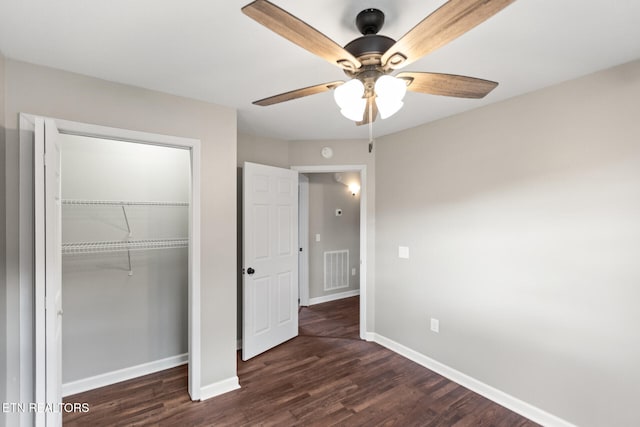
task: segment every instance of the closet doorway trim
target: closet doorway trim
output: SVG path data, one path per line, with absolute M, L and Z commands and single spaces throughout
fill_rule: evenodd
M 188 277 L 188 354 L 188 390 L 192 400 L 201 400 L 201 305 L 200 301 L 201 291 L 200 277 L 201 265 L 200 241 L 201 229 L 201 188 L 200 184 L 201 164 L 201 140 L 121 129 L 51 118 L 53 120 L 60 133 L 135 143 L 147 144 L 189 150 L 191 164 L 189 212 Z M 21 130 L 34 130 L 36 118 L 49 119 L 50 118 L 28 114 L 20 114 Z M 37 371 L 43 367 L 44 352 L 39 349 L 37 343 L 42 337 L 36 337 L 35 366 Z M 34 375 L 36 396 L 39 389 L 44 388 L 43 379 L 40 375 Z M 37 303 L 30 318 L 37 322 L 41 317 L 37 311 L 43 307 Z M 45 285 L 38 280 L 35 283 L 36 290 Z M 35 270 L 45 269 L 45 265 L 36 265 Z M 44 212 L 35 212 L 36 218 Z M 41 328 L 34 328 L 34 333 Z

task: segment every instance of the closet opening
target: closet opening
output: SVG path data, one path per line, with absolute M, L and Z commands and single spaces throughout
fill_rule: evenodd
M 188 249 L 190 154 L 186 149 L 65 134 L 60 134 L 62 216 L 62 290 L 64 315 L 62 321 L 62 387 L 63 397 L 133 377 L 187 363 L 188 285 Z
M 130 131 L 22 114 L 21 130 L 33 131 L 34 138 L 35 280 L 33 318 L 35 341 L 35 400 L 52 403 L 63 401 L 62 397 L 187 363 L 191 400 L 200 400 L 200 181 L 200 140 Z

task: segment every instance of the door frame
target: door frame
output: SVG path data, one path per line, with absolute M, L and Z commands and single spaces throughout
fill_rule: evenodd
M 188 390 L 192 400 L 200 400 L 201 396 L 201 289 L 200 277 L 201 251 L 200 247 L 201 189 L 200 179 L 201 173 L 201 145 L 200 140 L 95 125 L 30 114 L 20 113 L 20 150 L 36 155 L 34 144 L 35 140 L 34 132 L 36 119 L 50 119 L 54 121 L 60 133 L 137 143 L 155 145 L 189 150 L 191 155 L 190 198 L 189 210 L 188 283 L 188 359 L 189 373 Z M 34 396 L 41 396 L 45 386 L 44 378 L 41 374 L 44 369 L 43 329 L 41 323 L 44 319 L 44 304 L 33 303 L 21 313 L 21 338 L 33 342 L 33 352 L 29 354 L 27 347 L 21 349 L 21 355 L 34 360 L 33 368 L 21 375 L 21 391 Z M 29 206 L 24 206 L 25 210 L 32 209 L 36 224 L 35 228 L 20 230 L 21 251 L 35 252 L 35 246 L 42 243 L 41 229 L 37 221 L 44 217 L 44 212 L 34 206 L 32 201 Z M 20 285 L 33 287 L 31 292 L 34 298 L 44 295 L 44 283 L 42 279 L 45 266 L 40 262 L 33 260 L 34 274 L 33 280 Z M 35 190 L 38 186 L 37 180 L 42 179 L 42 173 L 34 168 L 32 163 L 29 174 L 31 178 L 27 184 L 20 186 L 21 199 L 33 200 Z M 34 390 L 29 393 L 30 382 Z
M 309 306 L 309 238 L 308 234 L 309 224 L 309 181 L 307 177 L 300 173 L 299 176 L 299 194 L 298 205 L 299 203 L 298 215 L 299 233 L 298 235 L 299 249 L 298 263 L 299 279 L 298 285 L 299 289 L 299 306 Z
M 367 313 L 366 309 L 367 307 L 367 194 L 366 165 L 359 165 L 319 165 L 297 166 L 291 166 L 291 169 L 298 171 L 300 173 L 326 173 L 349 172 L 359 172 L 361 181 L 360 198 L 360 272 L 360 338 L 367 341 L 367 329 L 366 325 Z

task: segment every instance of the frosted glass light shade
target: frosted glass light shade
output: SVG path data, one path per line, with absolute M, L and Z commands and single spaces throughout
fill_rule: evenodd
M 376 103 L 382 119 L 386 119 L 394 114 L 402 108 L 403 104 L 402 100 L 406 93 L 406 83 L 404 80 L 393 77 L 393 76 L 386 75 L 381 77 L 375 82 Z
M 337 87 L 334 91 L 334 98 L 336 102 L 341 109 L 341 113 L 346 117 L 354 121 L 362 121 L 366 107 L 366 99 L 363 98 L 365 90 L 363 83 L 357 79 L 353 79 Z
M 344 108 L 340 110 L 343 116 L 353 121 L 359 122 L 363 120 L 366 107 L 366 99 L 361 99 L 348 108 Z
M 390 117 L 400 110 L 404 104 L 402 101 L 392 100 L 378 97 L 376 100 L 376 104 L 378 108 L 381 118 L 384 119 Z

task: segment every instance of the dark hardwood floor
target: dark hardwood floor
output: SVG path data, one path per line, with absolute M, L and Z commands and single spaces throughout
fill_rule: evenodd
M 65 426 L 139 426 L 148 425 L 171 426 L 305 426 L 309 425 L 326 426 L 334 425 L 351 426 L 427 426 L 530 427 L 536 424 L 376 344 L 358 340 L 358 296 L 300 309 L 300 336 L 246 362 L 238 358 L 238 374 L 242 388 L 202 402 L 190 402 L 187 390 L 186 365 L 69 397 L 64 402 L 87 402 L 90 406 L 90 412 L 64 414 Z

